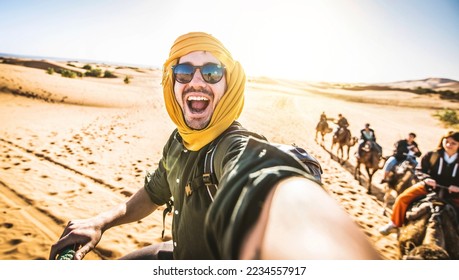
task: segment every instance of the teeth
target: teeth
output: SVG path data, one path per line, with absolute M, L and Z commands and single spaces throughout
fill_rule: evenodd
M 208 101 L 209 99 L 205 97 L 201 96 L 190 96 L 189 98 L 188 96 L 188 101 Z

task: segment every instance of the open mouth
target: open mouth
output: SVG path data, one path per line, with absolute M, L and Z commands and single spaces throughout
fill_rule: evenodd
M 197 114 L 205 112 L 210 103 L 210 99 L 204 96 L 189 96 L 187 99 L 187 104 L 189 109 L 191 113 L 193 113 Z

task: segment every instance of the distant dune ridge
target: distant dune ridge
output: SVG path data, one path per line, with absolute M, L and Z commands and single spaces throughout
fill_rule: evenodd
M 415 89 L 419 88 L 430 89 L 438 91 L 445 90 L 457 91 L 459 96 L 459 81 L 446 78 L 435 78 L 431 77 L 426 79 L 414 80 L 399 81 L 384 83 L 373 83 L 369 84 L 365 83 L 350 84 L 346 84 L 346 88 L 350 89 L 353 87 L 369 87 L 376 86 L 387 87 L 395 89 Z M 76 61 L 61 62 L 44 60 L 35 60 L 16 58 L 4 57 L 0 57 L 0 62 L 7 64 L 17 65 L 46 70 L 52 68 L 56 70 L 63 69 L 76 72 L 82 75 L 86 70 L 82 69 L 82 65 L 89 64 Z M 271 78 L 257 78 L 257 82 L 272 83 Z M 89 63 L 105 69 L 110 68 L 110 65 L 103 64 Z M 323 83 L 328 87 L 332 85 L 336 86 L 337 84 Z M 118 66 L 117 69 L 130 68 L 126 67 Z M 138 68 L 130 67 L 132 69 L 136 69 Z M 80 67 L 76 67 L 76 65 L 80 65 Z M 343 84 L 338 84 L 340 87 Z M 312 83 L 313 86 L 316 83 Z
M 75 69 L 75 67 L 70 67 L 61 65 L 60 63 L 43 60 L 38 61 L 36 60 L 14 59 L 8 58 L 2 58 L 0 57 L 3 61 L 3 63 L 8 64 L 17 65 L 34 68 L 45 70 L 52 68 L 57 71 L 64 70 L 68 70 L 77 72 L 81 75 L 85 72 L 80 69 Z
M 411 89 L 422 88 L 438 90 L 450 90 L 459 92 L 459 82 L 455 80 L 443 78 L 425 78 L 427 79 L 417 80 L 400 81 L 398 82 L 384 83 L 376 84 L 379 85 L 388 86 L 394 88 L 404 88 Z
M 56 241 L 69 220 L 90 217 L 123 201 L 142 187 L 146 172 L 155 170 L 168 137 L 175 127 L 168 117 L 163 101 L 160 69 L 155 69 L 95 64 L 90 65 L 112 71 L 118 77 L 110 79 L 87 77 L 67 78 L 45 71 L 50 67 L 62 67 L 83 72 L 82 68 L 86 63 L 72 61 L 72 67 L 65 62 L 25 59 L 7 60 L 0 58 L 0 208 L 4 210 L 0 216 L 0 259 L 47 259 L 51 245 Z M 445 106 L 458 109 L 458 102 L 443 100 L 433 95 L 417 95 L 406 91 L 390 90 L 350 90 L 345 87 L 327 83 L 318 83 L 251 77 L 247 84 L 245 107 L 239 121 L 248 128 L 266 136 L 271 141 L 289 144 L 295 143 L 307 149 L 322 164 L 324 187 L 342 206 L 363 230 L 384 259 L 399 259 L 399 254 L 395 235 L 381 236 L 376 230 L 389 220 L 382 213 L 382 186 L 374 182 L 373 195 L 366 195 L 366 189 L 352 176 L 355 167 L 354 146 L 351 150 L 348 162 L 342 165 L 335 161 L 336 151 L 330 151 L 331 135 L 327 134 L 323 148 L 314 141 L 315 127 L 322 112 L 335 119 L 340 112 L 349 120 L 351 133 L 356 136 L 367 121 L 375 130 L 384 155 L 390 155 L 395 142 L 413 131 L 417 133 L 417 140 L 423 153 L 436 147 L 440 136 L 448 129 L 433 116 L 437 109 Z M 161 241 L 162 211 L 157 211 L 140 222 L 108 230 L 94 252 L 86 259 L 115 259 L 140 247 Z M 427 79 L 405 83 L 428 85 L 437 89 L 446 84 L 457 85 L 456 81 L 445 79 Z M 166 239 L 171 239 L 170 224 L 172 216 L 166 218 Z M 372 181 L 379 182 L 382 173 L 377 172 Z M 129 85 L 123 81 L 127 75 L 131 78 Z

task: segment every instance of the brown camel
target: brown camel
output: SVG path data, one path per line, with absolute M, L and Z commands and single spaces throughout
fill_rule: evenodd
M 321 136 L 320 140 L 321 139 L 320 145 L 323 146 L 324 140 L 326 134 L 332 132 L 332 128 L 330 128 L 327 121 L 326 120 L 322 120 L 316 125 L 316 129 L 315 138 L 316 143 L 319 143 L 317 137 L 318 139 L 318 136 L 319 132 Z
M 413 203 L 408 210 L 406 216 L 406 223 L 400 230 L 398 238 L 400 251 L 402 259 L 426 259 L 430 260 L 451 259 L 459 259 L 459 232 L 457 214 L 454 207 L 434 192 L 431 192 L 424 198 Z
M 368 188 L 367 193 L 371 195 L 371 190 L 372 178 L 376 171 L 381 168 L 380 163 L 382 156 L 381 152 L 376 147 L 376 143 L 373 141 L 366 141 L 363 146 L 360 153 L 361 154 L 357 159 L 357 163 L 355 169 L 354 175 L 355 179 L 359 180 L 360 185 L 361 183 L 361 165 L 364 165 L 368 178 Z
M 395 198 L 396 197 L 405 190 L 409 187 L 415 184 L 419 181 L 415 173 L 415 166 L 409 160 L 405 160 L 395 166 L 389 173 L 387 182 L 384 185 L 383 214 L 385 214 L 388 204 L 390 198 L 392 194 L 395 194 Z
M 336 135 L 334 135 L 332 139 L 331 152 L 333 151 L 333 147 L 334 147 L 336 143 L 338 145 L 337 150 L 337 154 L 338 162 L 342 164 L 349 159 L 349 154 L 350 148 L 356 144 L 358 140 L 358 138 L 356 137 L 352 137 L 350 130 L 346 128 L 339 128 L 339 129 Z M 346 159 L 344 159 L 344 151 L 346 151 Z

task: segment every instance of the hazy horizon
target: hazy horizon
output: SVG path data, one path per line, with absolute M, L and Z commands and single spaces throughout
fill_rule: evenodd
M 61 62 L 68 62 L 66 63 L 74 62 L 87 63 L 104 64 L 116 66 L 137 67 L 152 69 L 161 69 L 161 66 L 149 65 L 145 65 L 132 63 L 128 63 L 112 61 L 108 61 L 91 59 L 77 58 L 53 57 L 30 55 L 24 54 L 20 54 L 4 53 L 0 52 L 0 57 L 13 58 L 22 59 L 43 60 L 47 60 Z M 279 79 L 296 81 L 313 82 L 335 83 L 348 84 L 370 84 L 378 85 L 376 84 L 394 83 L 416 81 L 421 81 L 431 79 L 444 79 L 459 83 L 459 80 L 452 79 L 448 77 L 420 77 L 419 79 L 401 80 L 397 80 L 386 82 L 374 82 L 370 83 L 358 82 L 339 82 L 327 80 L 315 81 L 306 80 L 290 79 L 268 76 L 264 75 L 256 76 L 250 76 L 249 74 L 248 78 L 253 77 L 262 78 L 264 77 L 272 79 Z

